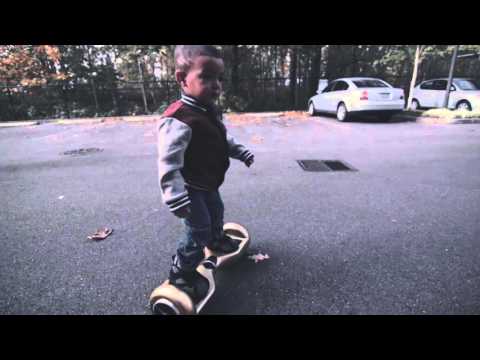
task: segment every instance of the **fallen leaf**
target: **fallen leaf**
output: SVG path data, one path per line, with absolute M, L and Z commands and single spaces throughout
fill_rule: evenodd
M 253 137 L 252 135 L 251 142 L 254 143 L 259 144 L 263 142 L 264 140 L 264 138 L 260 136 L 256 135 L 254 135 Z
M 89 236 L 88 235 L 88 239 L 93 240 L 103 240 L 109 236 L 113 231 L 113 229 L 105 228 L 100 228 L 102 229 L 98 229 L 93 235 Z
M 255 261 L 255 263 L 258 263 L 259 261 L 263 261 L 270 258 L 267 253 L 264 255 L 260 253 L 257 253 L 259 254 L 249 256 L 248 258 Z

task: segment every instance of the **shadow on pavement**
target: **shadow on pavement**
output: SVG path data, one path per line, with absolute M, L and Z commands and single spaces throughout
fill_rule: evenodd
M 337 282 L 342 283 L 342 278 L 345 271 L 345 264 L 335 261 L 331 262 L 326 259 L 310 258 L 305 259 L 305 253 L 292 254 L 292 248 L 288 252 L 276 252 L 273 248 L 267 251 L 271 259 L 257 263 L 245 257 L 235 264 L 219 271 L 216 275 L 216 293 L 202 311 L 201 315 L 255 315 L 259 314 L 278 315 L 329 315 L 332 311 L 336 313 L 343 308 L 343 301 L 332 280 L 335 276 Z M 252 249 L 249 253 L 257 253 L 256 249 Z M 298 258 L 303 258 L 302 262 L 298 264 Z M 313 268 L 312 263 L 317 264 Z
M 357 114 L 352 116 L 346 123 L 376 123 L 380 124 L 397 123 L 404 123 L 411 122 L 414 121 L 410 119 L 401 115 L 396 115 L 388 119 L 379 115 L 359 115 Z M 330 119 L 339 123 L 341 123 L 336 119 L 336 115 L 324 113 L 318 113 L 317 117 L 318 116 Z

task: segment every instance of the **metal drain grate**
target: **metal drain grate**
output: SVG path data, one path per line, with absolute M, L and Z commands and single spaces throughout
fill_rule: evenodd
M 297 160 L 298 163 L 302 168 L 304 171 L 321 172 L 330 171 L 332 170 L 321 161 L 315 160 Z
M 344 162 L 334 160 L 336 161 L 324 161 L 325 165 L 327 165 L 333 171 L 353 171 L 354 169 L 349 166 L 347 166 Z
M 104 149 L 96 148 L 85 148 L 87 149 L 82 148 L 80 149 L 63 152 L 62 155 L 69 155 L 73 156 L 82 155 L 87 155 L 93 153 L 102 152 L 103 150 Z
M 298 164 L 301 166 L 304 171 L 315 172 L 320 172 L 341 171 L 358 171 L 352 167 L 344 162 L 336 160 L 297 160 Z

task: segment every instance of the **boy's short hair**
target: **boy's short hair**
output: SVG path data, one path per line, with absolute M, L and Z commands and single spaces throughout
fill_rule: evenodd
M 175 49 L 175 55 L 174 53 L 175 61 L 175 66 L 176 70 L 188 72 L 193 63 L 194 59 L 199 56 L 208 56 L 216 58 L 221 58 L 221 54 L 219 50 L 215 47 L 211 45 L 177 45 Z

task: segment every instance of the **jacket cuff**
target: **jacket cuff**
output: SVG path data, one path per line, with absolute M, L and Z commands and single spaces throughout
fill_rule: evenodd
M 173 212 L 190 204 L 192 202 L 190 201 L 188 194 L 188 193 L 176 199 L 172 200 L 166 202 L 166 204 L 169 208 L 170 211 Z
M 245 162 L 254 156 L 249 150 L 247 150 L 243 151 L 240 155 L 240 160 L 243 162 Z

